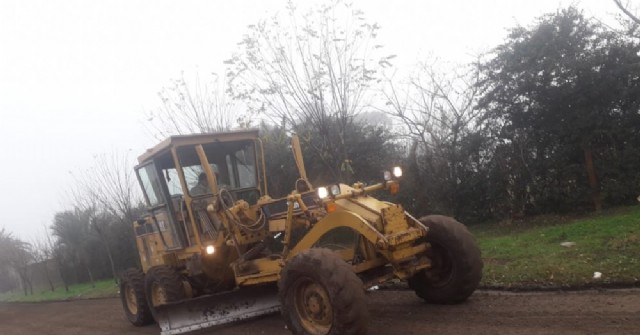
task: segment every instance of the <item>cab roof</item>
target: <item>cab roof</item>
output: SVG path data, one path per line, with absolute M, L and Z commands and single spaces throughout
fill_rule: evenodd
M 138 157 L 138 163 L 141 164 L 146 162 L 159 155 L 168 151 L 173 147 L 188 146 L 217 142 L 227 142 L 247 140 L 253 140 L 258 137 L 259 129 L 244 129 L 235 131 L 184 135 L 180 135 L 172 136 L 164 140 L 155 146 L 146 150 L 143 154 Z

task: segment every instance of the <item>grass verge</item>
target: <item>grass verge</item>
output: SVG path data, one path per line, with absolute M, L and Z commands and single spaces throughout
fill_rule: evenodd
M 113 297 L 117 296 L 118 288 L 112 279 L 95 282 L 95 288 L 89 283 L 76 284 L 69 287 L 69 292 L 65 291 L 64 287 L 57 287 L 53 292 L 49 290 L 38 291 L 34 291 L 34 294 L 25 296 L 22 291 L 16 291 L 12 292 L 0 293 L 0 302 L 35 302 L 80 299 L 86 299 L 108 297 Z
M 547 216 L 534 218 L 525 222 L 502 225 L 490 225 L 470 227 L 480 246 L 485 264 L 482 286 L 492 288 L 523 288 L 613 286 L 628 286 L 640 284 L 640 206 L 635 206 L 616 209 L 578 219 L 569 219 L 556 216 Z M 575 246 L 569 247 L 561 246 L 561 242 L 574 242 Z M 594 277 L 595 271 L 603 274 L 599 279 Z
M 506 225 L 494 224 L 474 226 L 469 227 L 479 243 L 485 265 L 482 286 L 487 288 L 510 289 L 531 289 L 569 287 L 626 286 L 640 285 L 640 206 L 614 209 L 579 219 L 556 216 L 544 216 Z M 57 288 L 53 293 L 49 290 L 39 292 L 26 296 L 21 292 L 0 293 L 0 302 L 32 302 L 109 297 L 116 297 L 119 289 L 112 280 L 97 281 L 94 288 L 88 283 L 72 285 L 67 293 L 63 288 Z M 571 247 L 562 247 L 561 242 L 572 242 L 576 244 Z M 602 273 L 601 279 L 594 278 L 594 272 Z

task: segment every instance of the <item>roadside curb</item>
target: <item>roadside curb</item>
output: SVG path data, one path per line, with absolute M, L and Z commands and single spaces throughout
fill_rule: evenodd
M 633 291 L 640 290 L 640 282 L 633 282 L 631 283 L 606 283 L 574 285 L 547 285 L 549 286 L 540 285 L 512 286 L 514 287 L 502 286 L 482 285 L 478 287 L 477 291 L 485 293 L 489 293 L 493 292 L 500 293 L 525 293 L 548 292 L 569 292 L 594 291 L 620 291 L 629 290 Z M 53 303 L 58 303 L 80 301 L 84 301 L 111 299 L 115 299 L 120 296 L 116 294 L 107 296 L 83 298 L 84 297 L 76 297 L 64 299 L 37 301 L 0 301 L 0 305 L 15 304 L 30 304 Z M 406 282 L 400 282 L 398 283 L 391 283 L 378 285 L 376 290 L 395 291 L 411 291 Z
M 100 300 L 118 298 L 118 295 L 108 295 L 110 296 L 90 297 L 86 298 L 82 297 L 77 297 L 62 299 L 47 300 L 37 301 L 0 301 L 0 305 L 7 304 L 30 304 L 53 303 L 59 303 L 68 302 L 81 301 Z
M 557 292 L 580 291 L 603 290 L 617 290 L 640 289 L 640 282 L 632 282 L 630 283 L 595 283 L 575 285 L 533 285 L 511 286 L 480 285 L 477 290 L 484 291 L 493 291 L 518 293 L 535 292 Z M 400 282 L 398 283 L 394 283 L 382 284 L 378 286 L 378 290 L 411 290 L 405 282 Z

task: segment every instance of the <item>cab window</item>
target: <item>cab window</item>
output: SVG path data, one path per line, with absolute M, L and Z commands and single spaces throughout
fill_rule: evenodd
M 257 181 L 254 146 L 252 141 L 244 141 L 240 142 L 214 143 L 203 145 L 209 163 L 215 164 L 219 171 L 215 171 L 218 173 L 219 184 L 224 184 L 228 188 L 234 190 L 248 188 L 255 188 L 257 185 Z
M 164 202 L 161 190 L 160 181 L 157 174 L 156 169 L 154 164 L 150 163 L 138 169 L 137 171 L 140 182 L 141 183 L 145 194 L 150 206 L 153 207 L 158 205 Z

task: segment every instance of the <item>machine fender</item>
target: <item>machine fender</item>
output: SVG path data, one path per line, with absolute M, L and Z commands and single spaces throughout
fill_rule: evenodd
M 329 214 L 315 224 L 309 231 L 302 240 L 300 240 L 292 250 L 286 255 L 286 259 L 290 259 L 302 251 L 310 249 L 320 238 L 333 229 L 341 227 L 348 227 L 355 230 L 368 240 L 374 244 L 384 247 L 387 243 L 385 236 L 374 227 L 367 222 L 363 217 L 353 212 L 347 211 L 338 211 Z

